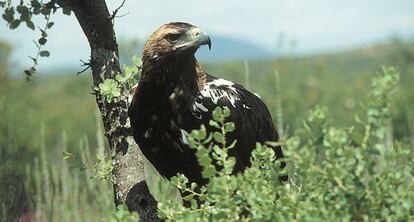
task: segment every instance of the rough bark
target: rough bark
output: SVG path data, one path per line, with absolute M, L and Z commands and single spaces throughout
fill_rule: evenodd
M 158 221 L 156 214 L 156 202 L 150 194 L 146 185 L 144 177 L 143 162 L 141 157 L 141 153 L 133 138 L 127 111 L 130 99 L 127 89 L 124 89 L 123 95 L 118 98 L 115 102 L 110 103 L 98 92 L 96 92 L 96 101 L 101 113 L 106 134 L 112 154 L 114 189 L 115 196 L 114 201 L 116 205 L 121 204 L 126 204 L 130 210 L 137 211 L 140 215 L 142 221 Z M 94 86 L 97 86 L 106 79 L 114 79 L 116 75 L 120 73 L 120 68 L 117 42 L 113 26 L 113 19 L 104 0 L 71 0 L 60 3 L 71 7 L 88 40 L 91 51 L 90 65 L 92 70 L 93 80 Z

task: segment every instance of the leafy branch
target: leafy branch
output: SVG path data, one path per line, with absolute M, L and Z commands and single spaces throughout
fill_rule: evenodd
M 25 23 L 26 27 L 34 31 L 36 27 L 32 20 L 33 16 L 43 16 L 46 22 L 43 27 L 37 26 L 37 28 L 41 34 L 37 41 L 33 40 L 34 45 L 35 44 L 37 51 L 35 56 L 29 56 L 33 63 L 33 65 L 29 68 L 24 70 L 25 75 L 27 80 L 31 80 L 32 76 L 36 71 L 40 57 L 50 57 L 50 52 L 46 50 L 43 50 L 43 48 L 47 42 L 48 30 L 54 26 L 54 22 L 50 22 L 51 14 L 55 13 L 60 8 L 55 1 L 51 1 L 44 3 L 43 1 L 33 0 L 26 4 L 22 0 L 15 7 L 10 0 L 8 1 L 0 1 L 0 7 L 4 9 L 2 17 L 7 23 L 8 27 L 11 29 L 15 29 L 19 27 L 21 23 Z M 63 14 L 70 15 L 72 9 L 65 7 L 62 10 Z
M 101 93 L 100 94 L 105 97 L 108 102 L 114 102 L 119 96 L 123 95 L 123 91 L 129 91 L 132 87 L 137 81 L 140 77 L 142 66 L 142 62 L 140 58 L 136 56 L 132 56 L 132 66 L 123 65 L 123 72 L 117 75 L 116 75 L 115 79 L 106 79 L 95 88 L 95 92 Z
M 191 182 L 182 174 L 173 178 L 172 182 L 185 194 L 184 199 L 191 203 L 191 207 L 184 207 L 176 202 L 166 201 L 159 202 L 159 216 L 168 221 L 309 221 L 335 221 L 339 218 L 345 221 L 363 221 L 368 220 L 381 221 L 385 218 L 390 221 L 414 221 L 414 196 L 412 190 L 414 180 L 413 161 L 410 150 L 407 146 L 396 143 L 391 147 L 386 147 L 382 134 L 385 120 L 391 116 L 391 97 L 398 84 L 398 72 L 393 68 L 383 68 L 377 77 L 373 79 L 366 110 L 367 120 L 356 122 L 363 125 L 362 129 L 355 127 L 342 128 L 334 126 L 328 119 L 328 110 L 318 107 L 310 112 L 309 116 L 304 123 L 304 134 L 295 135 L 278 142 L 271 141 L 264 144 L 257 143 L 251 155 L 251 167 L 246 168 L 244 172 L 237 175 L 230 175 L 233 164 L 227 153 L 231 146 L 227 145 L 226 134 L 232 131 L 235 126 L 224 121 L 229 117 L 229 111 L 224 108 L 216 108 L 213 113 L 213 119 L 209 125 L 216 131 L 209 133 L 205 126 L 191 132 L 188 138 L 189 146 L 196 150 L 196 156 L 203 169 L 203 176 L 209 182 L 201 188 Z M 289 172 L 289 183 L 281 184 L 277 178 L 286 173 L 280 171 L 280 160 L 276 159 L 275 153 L 271 146 L 283 145 Z
M 75 162 L 77 169 L 78 167 L 80 171 L 87 171 L 91 174 L 91 178 L 97 179 L 100 180 L 112 181 L 111 174 L 113 169 L 111 157 L 106 153 L 102 156 L 98 155 L 96 157 L 96 161 L 95 163 L 91 163 L 86 160 L 86 158 L 79 157 L 69 152 L 66 151 L 62 153 L 62 159 L 67 160 L 71 160 Z

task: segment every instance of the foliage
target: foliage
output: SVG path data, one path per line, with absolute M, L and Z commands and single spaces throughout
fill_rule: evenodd
M 414 132 L 414 103 L 410 102 L 414 96 L 412 88 L 414 81 L 414 64 L 406 53 L 414 54 L 414 43 L 401 43 L 397 46 L 392 44 L 371 48 L 368 54 L 363 50 L 324 56 L 315 56 L 280 58 L 276 60 L 257 60 L 249 61 L 250 77 L 250 89 L 259 93 L 275 116 L 275 112 L 279 106 L 274 98 L 276 94 L 273 71 L 277 68 L 280 79 L 280 95 L 286 134 L 294 137 L 283 137 L 284 150 L 291 160 L 301 165 L 289 165 L 289 173 L 296 184 L 301 184 L 299 174 L 295 173 L 301 167 L 309 167 L 305 157 L 317 148 L 308 144 L 310 139 L 302 120 L 309 115 L 308 110 L 319 104 L 323 107 L 328 107 L 329 113 L 322 108 L 312 116 L 313 121 L 305 121 L 316 134 L 319 120 L 323 122 L 329 130 L 321 134 L 329 133 L 324 142 L 335 143 L 345 133 L 352 141 L 351 145 L 361 143 L 368 134 L 367 143 L 373 143 L 376 139 L 371 137 L 373 130 L 366 131 L 368 102 L 359 109 L 359 101 L 363 100 L 374 72 L 382 64 L 395 64 L 401 72 L 401 81 L 388 109 L 394 115 L 381 122 L 384 127 L 386 146 L 406 152 L 408 144 L 412 144 Z M 85 145 L 87 140 L 92 152 L 88 155 L 91 168 L 95 163 L 95 155 L 104 156 L 104 152 L 99 151 L 104 145 L 103 133 L 96 130 L 96 106 L 95 97 L 84 93 L 90 90 L 90 75 L 76 75 L 58 70 L 52 75 L 39 75 L 36 80 L 28 84 L 8 72 L 15 67 L 8 67 L 8 52 L 12 49 L 5 44 L 0 44 L 0 63 L 2 67 L 0 78 L 8 81 L 0 81 L 0 186 L 1 192 L 0 205 L 5 206 L 0 208 L 0 218 L 15 218 L 30 207 L 41 206 L 42 209 L 51 209 L 49 203 L 36 204 L 33 200 L 37 200 L 39 195 L 33 182 L 31 192 L 24 192 L 24 184 L 28 184 L 24 175 L 27 164 L 33 176 L 41 174 L 35 172 L 40 171 L 38 162 L 41 158 L 40 132 L 43 124 L 45 153 L 50 182 L 54 177 L 52 171 L 59 170 L 67 164 L 70 168 L 79 167 L 80 162 L 72 160 L 62 161 L 62 152 L 67 151 L 80 159 L 84 152 L 80 144 Z M 49 196 L 53 196 L 63 209 L 53 217 L 60 222 L 69 218 L 73 221 L 99 221 L 103 218 L 108 219 L 114 211 L 112 189 L 106 180 L 101 181 L 89 178 L 94 174 L 90 171 L 69 170 L 55 193 L 53 185 L 48 188 Z M 206 68 L 210 73 L 223 74 L 222 77 L 242 83 L 244 69 L 242 60 L 217 64 L 206 64 Z M 148 185 L 152 193 L 181 203 L 171 186 L 159 186 L 156 181 Z M 396 161 L 396 165 L 389 165 L 393 173 L 400 172 L 396 166 L 402 166 Z M 310 208 L 314 215 L 319 206 L 317 201 Z M 65 136 L 66 146 L 62 144 L 62 131 L 66 132 Z M 71 194 L 71 199 L 64 196 L 63 190 Z M 305 158 L 299 163 L 293 158 Z M 310 207 L 304 203 L 297 208 Z M 169 188 L 168 193 L 164 192 L 164 187 Z M 290 189 L 297 189 L 294 185 L 290 185 Z M 325 150 L 323 143 L 319 149 Z M 383 194 L 388 195 L 393 188 Z M 322 112 L 325 118 L 319 118 Z M 310 147 L 309 153 L 303 154 Z M 357 114 L 358 123 L 354 121 Z M 347 196 L 342 201 L 348 201 Z
M 115 79 L 105 79 L 103 83 L 100 83 L 97 90 L 99 91 L 101 95 L 105 97 L 108 102 L 113 102 L 117 98 L 122 95 L 123 90 L 130 90 L 135 82 L 139 79 L 142 67 L 142 62 L 140 58 L 136 56 L 132 56 L 132 66 L 125 65 L 123 66 L 124 72 L 116 75 Z
M 91 178 L 94 178 L 99 180 L 103 180 L 112 181 L 111 177 L 112 169 L 113 171 L 112 161 L 107 152 L 103 156 L 97 155 L 96 154 L 96 159 L 94 163 L 91 163 L 87 161 L 85 157 L 81 158 L 78 158 L 73 154 L 66 151 L 63 154 L 62 159 L 67 160 L 71 159 L 77 162 L 77 164 L 78 168 L 82 171 L 88 170 L 91 175 Z
M 257 144 L 252 154 L 251 166 L 239 175 L 230 175 L 234 162 L 226 155 L 229 148 L 225 146 L 225 134 L 233 129 L 224 120 L 229 114 L 228 109 L 216 108 L 210 125 L 215 126 L 218 131 L 207 133 L 205 127 L 191 132 L 188 140 L 191 147 L 196 149 L 199 162 L 203 169 L 203 176 L 209 180 L 207 186 L 199 187 L 182 175 L 175 176 L 171 182 L 185 194 L 184 200 L 191 202 L 190 208 L 173 202 L 159 202 L 159 215 L 168 221 L 338 221 L 414 221 L 414 195 L 411 191 L 414 187 L 414 172 L 412 156 L 409 149 L 404 145 L 396 143 L 389 147 L 385 146 L 384 121 L 390 117 L 390 97 L 398 83 L 399 75 L 394 68 L 383 68 L 382 72 L 373 81 L 366 112 L 366 119 L 356 123 L 364 126 L 360 133 L 356 128 L 340 128 L 332 126 L 327 117 L 327 110 L 319 107 L 312 111 L 304 124 L 307 134 L 301 143 L 299 136 L 288 137 L 282 141 L 289 170 L 289 182 L 281 185 L 278 178 L 281 173 L 279 160 L 275 160 L 275 154 L 271 146 L 276 143 Z M 221 168 L 216 169 L 212 164 L 213 159 Z M 361 141 L 359 134 L 363 135 Z
M 354 121 L 355 115 L 365 115 L 364 109 L 360 109 L 361 96 L 366 94 L 370 81 L 375 75 L 376 70 L 383 65 L 397 67 L 402 74 L 398 92 L 393 96 L 391 110 L 394 114 L 392 119 L 387 120 L 388 134 L 400 141 L 413 144 L 414 121 L 414 103 L 406 101 L 412 101 L 414 97 L 412 86 L 414 82 L 414 63 L 410 55 L 414 54 L 414 44 L 410 42 L 404 42 L 397 44 L 386 44 L 350 51 L 333 54 L 298 57 L 288 57 L 265 60 L 249 60 L 250 79 L 250 90 L 258 93 L 266 103 L 273 115 L 273 119 L 277 124 L 283 118 L 284 128 L 287 134 L 303 133 L 302 120 L 306 118 L 309 110 L 318 105 L 329 108 L 329 118 L 335 119 L 335 125 L 342 127 L 350 125 Z M 219 73 L 223 77 L 241 83 L 245 82 L 244 77 L 240 74 L 245 72 L 242 61 L 228 61 L 215 64 L 207 64 L 206 69 L 211 73 Z M 276 69 L 279 75 L 280 87 L 276 87 L 274 73 Z M 281 106 L 283 110 L 282 116 L 277 115 Z M 278 96 L 282 100 L 279 104 Z
M 111 183 L 108 181 L 91 180 L 92 175 L 87 171 L 71 170 L 78 165 L 66 160 L 52 158 L 48 158 L 45 145 L 42 145 L 40 158 L 35 158 L 33 167 L 27 166 L 26 192 L 30 195 L 30 209 L 33 213 L 33 217 L 37 220 L 44 221 L 98 221 L 104 218 L 110 218 L 112 213 L 107 209 L 114 209 Z M 84 137 L 80 142 L 75 151 L 81 154 L 88 162 L 92 162 L 90 147 L 88 139 Z M 67 145 L 67 136 L 63 133 L 61 141 L 60 149 L 63 153 L 70 148 Z M 44 134 L 40 140 L 46 140 Z
M 58 160 L 47 158 L 45 144 L 42 145 L 40 159 L 35 158 L 34 168 L 26 167 L 26 171 L 27 179 L 25 183 L 26 187 L 26 193 L 30 194 L 30 205 L 27 210 L 32 213 L 35 220 L 44 221 L 100 221 L 123 222 L 138 221 L 138 214 L 129 212 L 126 206 L 122 205 L 115 207 L 113 201 L 112 186 L 112 182 L 109 177 L 112 169 L 111 160 L 106 153 L 101 156 L 98 154 L 96 160 L 91 157 L 92 155 L 87 137 L 81 140 L 75 154 L 68 152 L 67 141 L 67 136 L 63 132 L 61 143 L 61 149 L 64 155 L 62 159 Z M 103 146 L 97 146 L 98 153 L 105 153 Z M 97 135 L 102 134 L 101 124 L 98 124 Z M 104 145 L 103 137 L 98 137 L 98 144 Z M 43 131 L 41 140 L 45 140 Z M 96 181 L 90 178 L 96 178 Z
M 113 79 L 105 79 L 104 82 L 99 84 L 99 91 L 101 94 L 101 95 L 105 97 L 108 102 L 112 102 L 112 101 L 120 96 L 121 96 L 121 87 L 117 81 Z
M 47 42 L 48 30 L 54 26 L 54 22 L 51 21 L 51 15 L 57 12 L 61 8 L 63 13 L 63 14 L 70 15 L 71 10 L 66 7 L 60 7 L 56 4 L 56 1 L 49 1 L 46 3 L 42 1 L 33 0 L 26 2 L 22 0 L 17 4 L 13 6 L 12 1 L 8 0 L 9 1 L 0 1 L 0 8 L 3 8 L 2 18 L 6 21 L 9 28 L 11 29 L 15 29 L 19 27 L 21 23 L 25 23 L 27 28 L 33 30 L 39 30 L 40 36 L 37 41 L 33 41 L 37 49 L 36 56 L 30 56 L 31 61 L 32 59 L 33 64 L 30 68 L 25 70 L 26 77 L 29 81 L 32 76 L 36 71 L 36 68 L 40 57 L 50 57 L 50 52 L 42 48 Z M 33 21 L 33 16 L 43 17 L 45 21 L 43 27 L 38 26 L 36 27 Z
M 114 212 L 113 212 L 112 216 L 109 220 L 109 222 L 139 222 L 139 218 L 137 213 L 135 212 L 130 212 L 127 207 L 128 206 L 122 205 L 120 205 L 116 207 L 116 211 Z
M 152 196 L 157 200 L 161 202 L 167 201 L 174 202 L 181 205 L 183 201 L 180 193 L 176 186 L 172 185 L 165 177 L 161 176 L 152 164 L 143 155 L 144 171 L 146 183 Z

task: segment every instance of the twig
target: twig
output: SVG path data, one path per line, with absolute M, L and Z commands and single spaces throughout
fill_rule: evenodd
M 42 50 L 43 45 L 42 44 L 38 44 L 34 39 L 33 41 L 37 48 L 36 56 L 34 57 L 29 56 L 30 60 L 31 58 L 33 62 L 33 66 L 31 68 L 30 66 L 29 76 L 26 76 L 26 80 L 29 81 L 31 80 L 31 76 L 32 72 L 35 72 L 38 65 L 38 61 L 40 57 L 40 54 Z M 49 28 L 48 25 L 50 20 L 51 14 L 50 12 L 48 15 L 45 15 L 46 21 L 44 28 L 44 29 L 38 26 L 38 29 L 43 33 L 41 34 L 46 33 Z M 27 72 L 26 74 L 28 74 Z
M 121 15 L 115 17 L 117 18 L 120 18 L 125 16 L 129 14 L 131 12 L 127 12 Z
M 361 146 L 364 148 L 366 148 L 368 144 L 367 145 L 368 141 L 371 128 L 371 125 L 366 125 L 365 130 L 364 136 L 363 139 Z
M 112 21 L 116 16 L 116 15 L 121 8 L 123 7 L 126 0 L 123 0 L 123 1 L 119 7 L 114 10 L 110 18 Z
M 82 70 L 78 72 L 77 71 L 77 75 L 81 75 L 80 74 L 85 72 L 86 71 L 90 68 L 91 68 L 91 62 L 86 62 L 80 59 L 80 60 L 83 64 L 80 66 L 85 66 L 87 67 Z

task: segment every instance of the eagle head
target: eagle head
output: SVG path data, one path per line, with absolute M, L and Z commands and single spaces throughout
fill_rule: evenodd
M 210 38 L 206 32 L 195 26 L 187 23 L 179 22 L 171 22 L 173 23 L 164 24 L 153 33 L 152 34 L 144 46 L 143 53 L 143 60 L 146 61 L 157 62 L 174 60 L 187 59 L 189 55 L 192 58 L 198 48 L 203 45 L 208 45 L 209 49 L 211 48 L 211 43 Z

